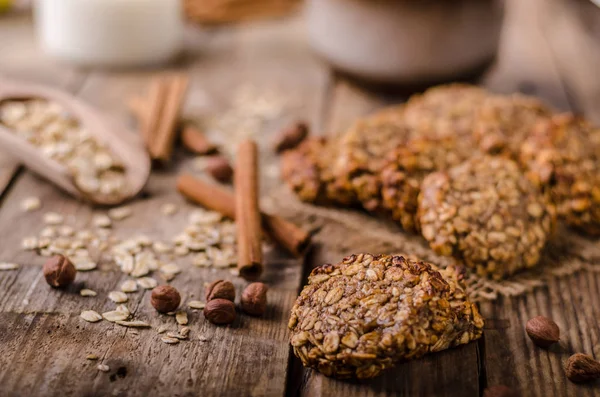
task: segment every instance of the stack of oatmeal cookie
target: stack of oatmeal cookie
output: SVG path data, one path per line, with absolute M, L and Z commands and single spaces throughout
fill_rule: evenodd
M 492 94 L 476 86 L 455 84 L 431 88 L 423 94 L 414 96 L 405 104 L 384 109 L 355 123 L 347 132 L 337 139 L 311 138 L 283 156 L 282 176 L 302 200 L 319 204 L 345 206 L 361 206 L 369 211 L 382 214 L 400 223 L 405 230 L 422 234 L 436 252 L 457 257 L 479 274 L 499 279 L 537 264 L 542 249 L 553 231 L 556 218 L 590 235 L 600 235 L 600 130 L 571 114 L 557 114 L 538 99 L 518 94 L 508 96 Z

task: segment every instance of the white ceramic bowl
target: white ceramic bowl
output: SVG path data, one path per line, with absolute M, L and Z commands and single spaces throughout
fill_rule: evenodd
M 183 36 L 184 20 L 181 0 L 36 0 L 35 5 L 36 24 L 42 48 L 52 55 L 62 59 L 86 65 L 128 67 L 164 63 L 176 56 L 181 49 Z
M 503 17 L 503 0 L 498 0 L 307 0 L 307 19 L 310 42 L 314 49 L 331 63 L 334 67 L 367 80 L 405 84 L 417 84 L 449 80 L 483 66 L 494 58 L 497 50 Z

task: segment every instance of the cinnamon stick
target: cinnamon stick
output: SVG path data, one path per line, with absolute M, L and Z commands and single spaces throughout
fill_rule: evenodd
M 211 154 L 217 152 L 217 146 L 210 142 L 206 137 L 203 132 L 199 130 L 196 126 L 189 124 L 184 127 L 181 136 L 181 141 L 184 147 L 188 150 L 196 154 L 200 155 L 204 155 Z
M 263 260 L 261 240 L 261 221 L 258 202 L 259 191 L 258 178 L 258 151 L 256 143 L 250 139 L 241 143 L 238 148 L 234 176 L 235 198 L 235 206 L 238 246 L 238 269 L 241 277 L 250 280 L 258 279 L 263 271 Z
M 176 137 L 176 125 L 178 120 L 188 84 L 188 76 L 178 75 L 165 79 L 167 82 L 166 92 L 164 94 L 164 104 L 157 124 L 153 125 L 156 129 L 152 137 L 152 144 L 150 148 L 151 155 L 155 159 L 165 162 L 170 160 L 173 150 Z
M 159 124 L 164 108 L 164 100 L 167 87 L 166 82 L 161 78 L 155 78 L 151 84 L 145 109 L 146 113 L 141 119 L 141 133 L 149 151 L 152 155 L 152 150 L 155 128 Z
M 229 218 L 235 219 L 235 202 L 234 195 L 226 189 L 216 184 L 210 183 L 194 177 L 189 174 L 182 174 L 177 181 L 177 188 L 180 193 L 188 199 L 204 207 L 220 213 Z M 310 242 L 310 234 L 288 221 L 278 216 L 266 214 L 262 211 L 262 225 L 263 229 L 274 241 L 288 252 L 297 257 L 301 256 L 303 252 Z

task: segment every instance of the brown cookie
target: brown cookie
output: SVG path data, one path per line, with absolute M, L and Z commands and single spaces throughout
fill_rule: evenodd
M 555 223 L 555 210 L 545 197 L 523 174 L 515 162 L 503 157 L 480 156 L 467 161 L 445 172 L 436 172 L 426 177 L 422 184 L 419 199 L 418 217 L 423 235 L 433 250 L 442 255 L 455 256 L 463 260 L 466 265 L 476 270 L 477 274 L 490 276 L 499 279 L 512 274 L 521 269 L 535 266 L 538 262 L 542 251 Z
M 589 123 L 570 114 L 560 114 L 538 124 L 532 135 L 524 144 L 521 150 L 521 162 L 528 171 L 528 177 L 544 191 L 548 192 L 557 209 L 558 216 L 568 224 L 581 230 L 590 235 L 600 236 L 600 129 L 595 128 Z
M 476 107 L 486 95 L 486 91 L 474 86 L 459 84 L 453 84 L 432 88 L 420 95 L 414 96 L 403 106 L 390 107 L 357 122 L 342 138 L 339 160 L 336 164 L 336 172 L 344 183 L 346 189 L 354 193 L 365 209 L 372 211 L 383 211 L 380 174 L 389 161 L 390 154 L 395 148 L 406 145 L 410 139 L 438 139 L 442 137 L 460 137 L 464 142 L 472 137 L 472 121 L 476 111 Z
M 343 186 L 335 176 L 332 165 L 337 158 L 338 143 L 336 140 L 330 141 L 321 137 L 309 137 L 296 148 L 283 153 L 281 165 L 282 177 L 301 200 L 318 204 L 327 205 L 335 204 L 342 205 L 352 205 L 355 201 L 353 196 L 348 192 L 343 190 Z
M 482 151 L 491 154 L 499 154 L 506 155 L 514 159 L 518 158 L 521 145 L 527 139 L 535 125 L 541 120 L 548 119 L 551 115 L 551 110 L 542 102 L 536 98 L 518 94 L 503 96 L 498 95 L 487 97 L 480 106 L 474 124 L 474 136 Z
M 366 209 L 372 211 L 379 209 L 380 199 L 380 187 L 378 175 L 385 161 L 387 155 L 392 148 L 405 143 L 409 136 L 410 131 L 403 121 L 401 106 L 384 109 L 369 117 L 357 121 L 341 138 L 339 156 L 335 164 L 335 171 L 343 185 L 345 190 L 352 192 Z
M 326 375 L 341 378 L 371 378 L 400 361 L 417 358 L 431 352 L 437 352 L 478 339 L 482 335 L 483 321 L 475 305 L 467 299 L 461 281 L 462 275 L 455 268 L 439 269 L 431 264 L 409 260 L 402 256 L 359 254 L 347 257 L 339 264 L 321 266 L 313 270 L 305 287 L 295 302 L 288 325 L 291 331 L 291 342 L 295 355 L 301 359 L 304 365 L 315 369 Z
M 381 191 L 384 209 L 388 211 L 393 219 L 399 222 L 405 230 L 414 232 L 419 229 L 417 218 L 418 196 L 421 189 L 421 184 L 425 177 L 435 171 L 448 169 L 461 163 L 475 154 L 476 150 L 468 139 L 463 141 L 456 137 L 446 137 L 444 138 L 422 138 L 411 140 L 404 146 L 400 146 L 390 154 L 388 163 L 383 169 L 380 175 L 381 183 Z
M 473 122 L 483 101 L 489 94 L 482 88 L 471 85 L 457 83 L 434 87 L 429 89 L 422 94 L 412 96 L 407 103 L 404 115 L 405 121 L 416 133 L 417 137 L 425 138 L 454 137 L 461 139 L 467 139 L 471 137 L 473 132 Z

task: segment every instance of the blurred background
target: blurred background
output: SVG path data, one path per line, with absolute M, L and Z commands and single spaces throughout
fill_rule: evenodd
M 297 57 L 302 72 L 294 78 L 306 80 L 306 88 L 311 86 L 310 74 L 317 70 L 379 92 L 407 88 L 411 91 L 439 83 L 462 80 L 480 83 L 497 92 L 519 91 L 540 96 L 556 107 L 584 113 L 595 122 L 600 121 L 595 110 L 600 99 L 600 84 L 595 80 L 600 62 L 600 8 L 591 0 L 434 0 L 413 1 L 393 0 L 100 0 L 0 0 L 0 77 L 25 79 L 45 83 L 58 83 L 55 71 L 62 68 L 59 74 L 97 71 L 132 78 L 154 70 L 201 68 L 218 61 L 226 47 L 231 55 L 233 39 L 237 56 L 230 59 L 232 68 L 242 68 L 248 58 L 261 58 L 264 70 L 275 76 L 286 74 L 280 58 Z M 192 91 L 191 96 L 203 94 Z

